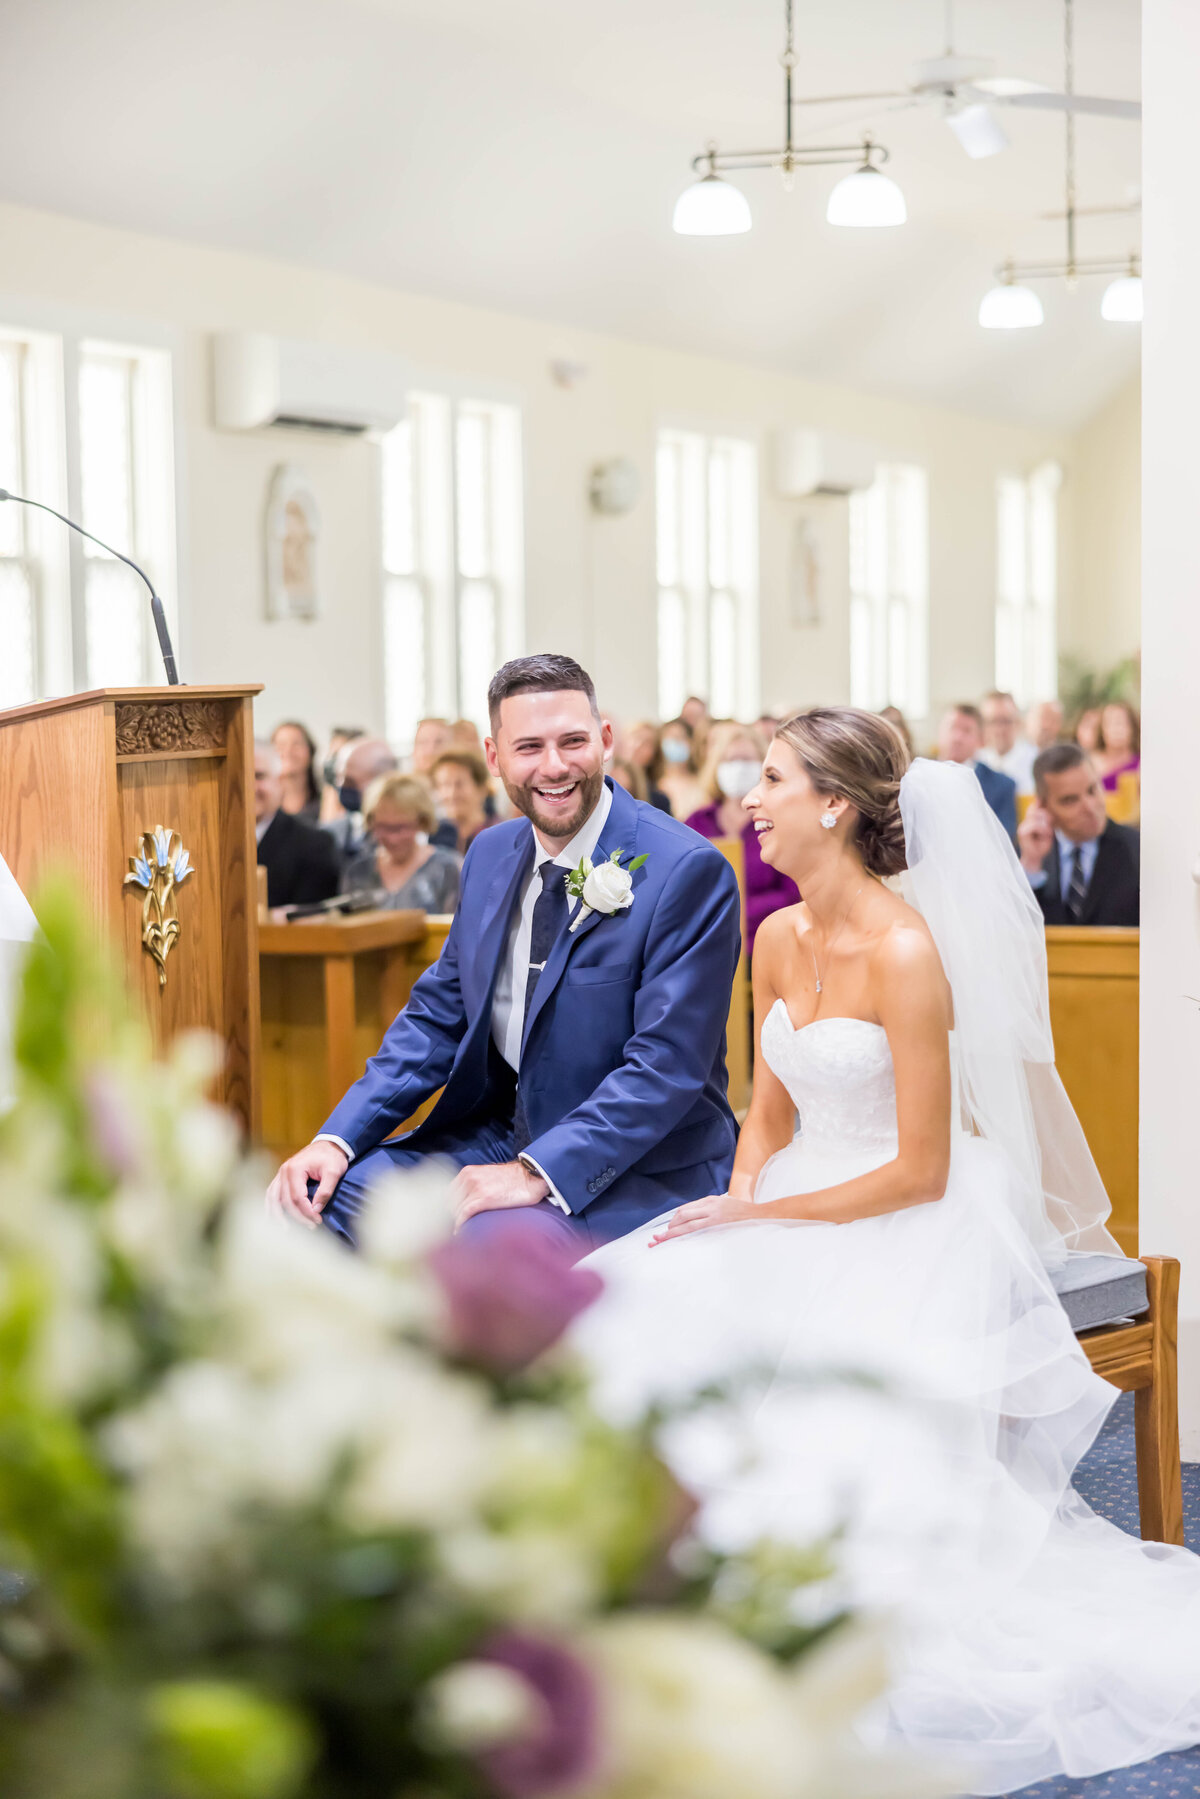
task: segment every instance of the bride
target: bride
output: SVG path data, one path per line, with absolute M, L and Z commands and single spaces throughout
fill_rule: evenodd
M 842 1602 L 897 1609 L 904 1623 L 885 1731 L 958 1767 L 964 1790 L 996 1795 L 1055 1774 L 1090 1775 L 1200 1741 L 1200 1560 L 1183 1550 L 1136 1541 L 1091 1513 L 1070 1482 L 1116 1396 L 1081 1352 L 1049 1278 L 1073 1248 L 1120 1253 L 1104 1226 L 1108 1201 L 1052 1061 L 1042 915 L 970 768 L 908 759 L 898 735 L 875 715 L 825 708 L 793 717 L 773 739 L 759 785 L 746 799 L 766 862 L 795 879 L 805 903 L 775 914 L 758 932 L 752 980 L 760 1037 L 753 1096 L 727 1192 L 691 1203 L 589 1257 L 607 1290 L 572 1330 L 614 1415 L 689 1396 L 754 1367 L 759 1378 L 669 1428 L 665 1452 L 700 1503 L 700 1528 L 718 1547 L 844 1528 Z M 820 1370 L 857 1370 L 859 1381 L 831 1391 Z

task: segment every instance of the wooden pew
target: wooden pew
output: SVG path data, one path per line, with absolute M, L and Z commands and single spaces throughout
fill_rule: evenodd
M 741 947 L 733 986 L 727 1029 L 728 1102 L 741 1123 L 750 1104 L 753 1057 L 753 1031 L 752 1000 L 749 961 L 746 950 L 747 936 L 744 847 L 740 836 L 713 839 L 714 846 L 730 864 L 736 876 L 741 900 Z
M 1051 1019 L 1058 1067 L 1112 1202 L 1111 1231 L 1126 1254 L 1138 1255 L 1138 989 L 1139 931 L 1134 929 L 1061 926 L 1046 929 Z
M 415 979 L 439 954 L 450 920 L 428 917 L 419 911 L 383 911 L 259 925 L 263 1049 L 262 1143 L 281 1160 L 305 1144 L 363 1070 L 393 1018 L 406 1003 Z

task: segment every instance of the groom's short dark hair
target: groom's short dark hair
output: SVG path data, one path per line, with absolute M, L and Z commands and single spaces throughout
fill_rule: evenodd
M 492 678 L 488 692 L 489 717 L 493 736 L 497 728 L 501 705 L 505 699 L 525 692 L 547 692 L 580 691 L 587 695 L 593 715 L 599 720 L 600 716 L 593 682 L 585 670 L 572 658 L 556 654 L 545 653 L 511 659 L 505 663 Z

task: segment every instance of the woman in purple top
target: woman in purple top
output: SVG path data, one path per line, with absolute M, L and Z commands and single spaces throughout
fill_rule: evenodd
M 1102 775 L 1102 783 L 1105 791 L 1116 792 L 1118 785 L 1118 777 L 1124 773 L 1137 772 L 1140 767 L 1140 724 L 1137 713 L 1125 701 L 1106 704 L 1100 715 L 1096 761 Z
M 702 778 L 713 802 L 688 816 L 686 824 L 708 839 L 741 836 L 744 852 L 747 953 L 752 954 L 757 928 L 769 914 L 801 899 L 794 881 L 763 862 L 752 822 L 742 807 L 742 799 L 759 782 L 766 746 L 755 729 L 728 721 L 712 726 Z

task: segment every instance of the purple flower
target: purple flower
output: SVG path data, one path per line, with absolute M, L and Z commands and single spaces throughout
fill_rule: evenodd
M 130 1177 L 137 1172 L 141 1161 L 135 1122 L 127 1102 L 111 1072 L 102 1065 L 95 1065 L 87 1071 L 84 1080 L 84 1097 L 94 1144 L 112 1174 L 121 1177 Z
M 460 1236 L 438 1247 L 428 1259 L 446 1300 L 447 1346 L 451 1352 L 494 1373 L 505 1374 L 520 1370 L 558 1340 L 572 1319 L 596 1299 L 604 1284 L 595 1272 L 574 1267 L 567 1252 L 517 1220 L 498 1219 L 486 1234 Z
M 598 1703 L 591 1675 L 578 1659 L 554 1641 L 507 1630 L 484 1642 L 472 1658 L 506 1667 L 526 1681 L 540 1702 L 537 1720 L 524 1735 L 480 1753 L 479 1765 L 496 1792 L 504 1799 L 533 1799 L 536 1795 L 565 1792 L 585 1779 L 594 1769 L 598 1750 Z

